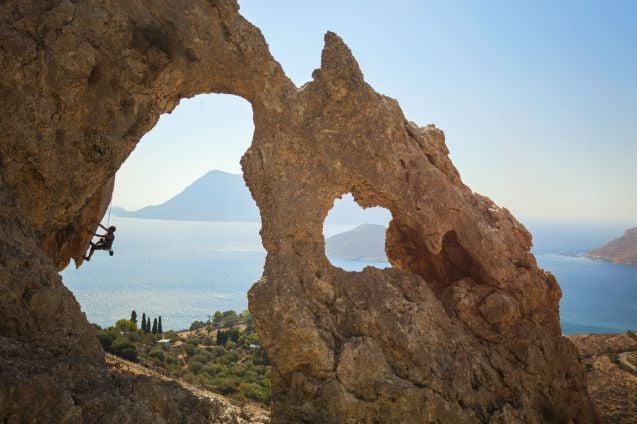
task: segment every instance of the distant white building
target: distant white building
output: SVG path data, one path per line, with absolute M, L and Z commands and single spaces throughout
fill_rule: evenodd
M 253 343 L 252 342 L 249 346 L 250 349 L 259 349 L 260 347 L 260 345 Z
M 170 348 L 171 344 L 171 340 L 169 339 L 161 339 L 156 342 L 159 343 L 163 347 L 167 349 Z

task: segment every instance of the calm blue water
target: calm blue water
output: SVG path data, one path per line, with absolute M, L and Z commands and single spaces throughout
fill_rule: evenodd
M 594 333 L 613 333 L 637 329 L 637 265 L 625 265 L 591 260 L 583 256 L 583 252 L 575 253 L 566 254 L 548 253 L 537 255 L 538 262 L 543 268 L 552 272 L 557 278 L 563 292 L 560 308 L 562 329 L 565 334 Z
M 260 224 L 166 221 L 112 217 L 111 224 L 117 226 L 114 257 L 109 257 L 106 252 L 96 252 L 91 261 L 78 270 L 71 265 L 61 273 L 65 283 L 75 295 L 90 321 L 105 326 L 112 325 L 117 319 L 129 317 L 131 310 L 153 317 L 161 315 L 164 329 L 185 329 L 195 320 L 204 320 L 216 310 L 243 310 L 247 308 L 247 291 L 261 276 L 265 255 L 258 233 Z M 621 234 L 626 226 L 612 225 L 602 228 L 598 226 L 589 231 L 585 228 L 551 223 L 529 223 L 529 227 L 535 234 L 534 252 L 541 266 L 550 271 L 557 277 L 563 291 L 561 306 L 562 329 L 565 334 L 597 332 L 619 332 L 637 328 L 637 266 L 593 261 L 583 257 L 583 252 Z M 383 268 L 389 264 L 331 258 L 332 264 L 348 270 L 359 271 L 367 265 Z M 352 226 L 326 226 L 326 237 L 352 228 Z M 588 231 L 589 238 L 582 236 L 582 231 Z

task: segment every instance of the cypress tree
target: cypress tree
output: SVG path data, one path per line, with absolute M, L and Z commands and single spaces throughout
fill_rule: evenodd
M 217 333 L 217 340 L 216 338 L 217 345 L 225 345 L 228 339 L 228 333 L 221 330 L 220 329 Z
M 137 314 L 135 310 L 134 309 L 131 313 L 131 318 L 130 320 L 136 323 L 134 324 L 137 324 Z
M 154 318 L 152 328 L 152 334 L 157 334 L 157 327 L 158 321 L 157 323 L 157 318 Z
M 142 315 L 142 319 L 141 328 L 142 330 L 146 331 L 146 317 L 144 312 Z
M 163 334 L 162 325 L 162 320 L 161 316 L 159 316 L 157 332 L 161 334 Z

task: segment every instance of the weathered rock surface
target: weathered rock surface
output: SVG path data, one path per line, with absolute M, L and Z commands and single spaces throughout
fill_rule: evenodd
M 618 263 L 631 264 L 637 264 L 637 227 L 626 230 L 624 234 L 620 237 L 611 241 L 605 245 L 591 251 L 586 255 L 595 258 L 602 259 Z
M 531 236 L 508 212 L 465 187 L 447 155 L 443 133 L 433 126 L 420 127 L 405 119 L 396 101 L 376 93 L 366 82 L 351 52 L 335 34 L 327 33 L 320 67 L 309 84 L 297 89 L 272 58 L 259 31 L 240 16 L 235 2 L 227 0 L 88 1 L 84 2 L 11 0 L 0 3 L 0 206 L 0 326 L 1 342 L 0 421 L 197 422 L 206 420 L 206 406 L 175 389 L 105 373 L 103 355 L 78 305 L 57 274 L 73 257 L 79 265 L 89 238 L 86 227 L 94 227 L 109 202 L 116 170 L 163 112 L 171 111 L 181 98 L 207 92 L 237 94 L 252 103 L 255 126 L 254 142 L 242 159 L 243 174 L 262 215 L 262 241 L 268 253 L 263 277 L 249 293 L 250 306 L 274 367 L 272 422 L 594 422 L 599 418 L 586 391 L 584 372 L 572 343 L 561 336 L 558 315 L 559 287 L 553 277 L 539 269 L 530 251 Z M 347 272 L 331 266 L 325 256 L 322 224 L 335 198 L 350 191 L 362 207 L 383 206 L 393 213 L 385 248 L 394 269 Z

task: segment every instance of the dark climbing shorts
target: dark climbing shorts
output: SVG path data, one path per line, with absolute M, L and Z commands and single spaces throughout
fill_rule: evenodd
M 104 243 L 100 241 L 95 244 L 94 247 L 95 250 L 110 250 L 112 245 L 112 243 Z

